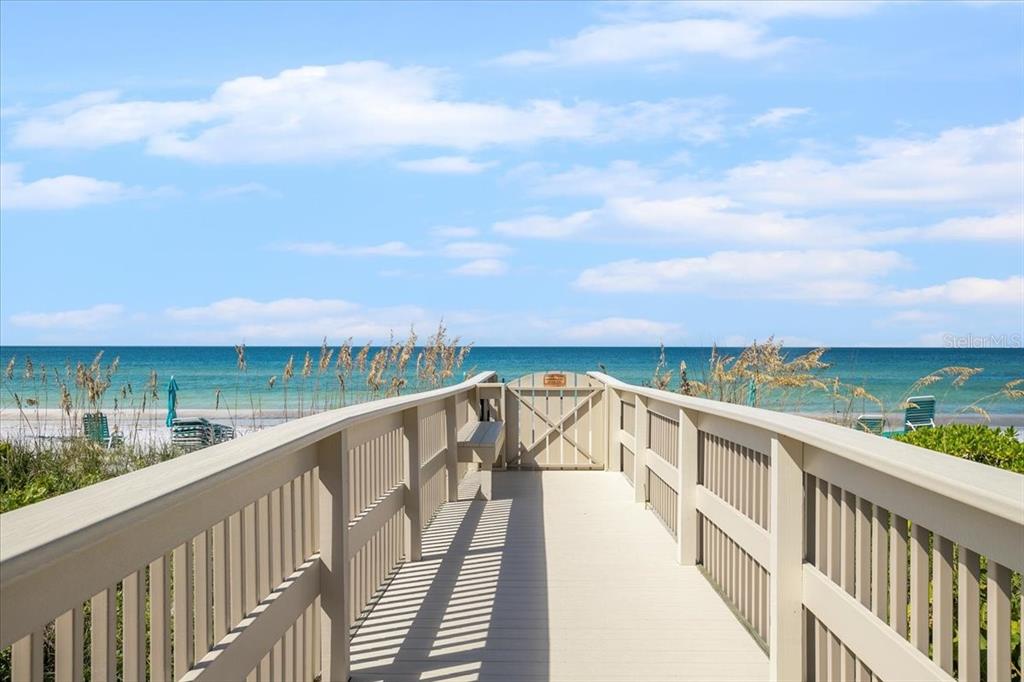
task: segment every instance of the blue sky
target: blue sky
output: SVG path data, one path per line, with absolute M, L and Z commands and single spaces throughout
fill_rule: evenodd
M 943 345 L 950 337 L 1020 335 L 1024 313 L 1024 3 L 840 3 L 526 4 L 4 3 L 0 7 L 0 333 L 4 344 L 278 344 L 377 339 L 414 323 L 425 333 L 442 315 L 453 331 L 484 345 L 735 344 L 776 334 L 794 345 Z

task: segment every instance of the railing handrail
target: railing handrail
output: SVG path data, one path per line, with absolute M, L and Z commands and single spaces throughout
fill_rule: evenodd
M 613 388 L 689 409 L 740 422 L 788 437 L 852 461 L 1017 524 L 1024 524 L 1024 476 L 1008 471 L 834 424 L 798 415 L 695 397 L 627 383 L 600 372 L 588 372 L 589 376 Z
M 494 372 L 485 370 L 457 384 L 428 391 L 352 405 L 288 422 L 77 490 L 0 515 L 0 588 L 5 589 L 20 577 L 162 511 L 202 497 L 206 491 L 251 471 L 269 464 L 362 422 L 463 393 L 494 377 Z

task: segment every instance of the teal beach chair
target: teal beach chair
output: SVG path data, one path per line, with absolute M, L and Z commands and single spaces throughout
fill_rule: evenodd
M 83 414 L 83 431 L 87 439 L 100 444 L 108 448 L 122 445 L 124 441 L 122 434 L 118 433 L 116 426 L 113 433 L 111 433 L 106 415 L 101 412 Z
M 878 414 L 863 414 L 858 417 L 854 427 L 855 429 L 880 436 L 884 434 L 885 420 L 884 415 Z
M 106 415 L 100 412 L 83 414 L 83 430 L 85 435 L 89 440 L 109 447 L 111 440 L 108 422 Z
M 908 431 L 926 428 L 934 428 L 935 402 L 935 396 L 914 396 L 907 399 L 907 407 L 905 413 L 905 420 L 904 429 Z

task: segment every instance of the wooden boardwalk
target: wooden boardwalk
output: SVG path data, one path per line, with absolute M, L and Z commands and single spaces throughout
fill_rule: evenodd
M 551 471 L 494 473 L 494 501 L 464 501 L 446 504 L 425 533 L 422 562 L 402 565 L 372 611 L 358 626 L 352 645 L 352 680 L 381 680 L 587 680 L 766 680 L 767 657 L 697 569 L 676 563 L 674 541 L 653 514 L 633 502 L 633 491 L 620 473 Z

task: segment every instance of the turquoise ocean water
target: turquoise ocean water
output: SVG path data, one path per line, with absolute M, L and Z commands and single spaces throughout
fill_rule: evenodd
M 264 410 L 282 407 L 284 398 L 281 376 L 289 356 L 295 355 L 296 375 L 289 387 L 289 402 L 293 405 L 301 388 L 307 401 L 317 380 L 315 374 L 304 382 L 298 371 L 307 350 L 316 362 L 318 347 L 251 347 L 247 349 L 248 367 L 244 375 L 237 370 L 235 352 L 231 347 L 114 347 L 0 346 L 0 356 L 4 366 L 15 357 L 14 377 L 10 380 L 0 376 L 0 407 L 11 408 L 14 394 L 39 401 L 41 407 L 57 407 L 60 394 L 52 375 L 55 369 L 63 373 L 68 362 L 73 366 L 79 361 L 87 363 L 102 349 L 104 367 L 117 356 L 120 363 L 104 402 L 111 407 L 115 396 L 125 408 L 137 404 L 152 370 L 157 371 L 162 405 L 166 383 L 173 374 L 179 387 L 179 406 L 185 408 L 209 408 L 215 405 L 217 390 L 221 390 L 221 405 L 235 406 L 237 392 L 238 407 L 248 409 L 251 395 Z M 1007 381 L 1024 376 L 1024 353 L 1021 349 L 857 348 L 833 348 L 823 358 L 833 366 L 821 374 L 841 377 L 844 382 L 862 385 L 885 402 L 887 411 L 898 403 L 915 380 L 939 368 L 956 365 L 985 369 L 960 388 L 952 388 L 948 380 L 930 387 L 926 392 L 937 395 L 939 414 L 952 414 L 973 402 L 998 391 Z M 649 380 L 659 357 L 655 347 L 475 347 L 468 356 L 463 370 L 495 370 L 505 381 L 536 371 L 558 370 L 584 372 L 604 366 L 610 374 L 633 384 Z M 686 361 L 692 378 L 701 379 L 711 349 L 697 347 L 666 348 L 667 365 L 674 370 L 682 359 Z M 1024 411 L 1023 401 L 998 400 L 984 404 L 993 415 L 1021 415 Z M 807 412 L 830 412 L 832 402 L 820 394 L 810 393 L 800 399 L 800 409 Z M 338 391 L 332 368 L 320 380 L 321 394 Z M 36 371 L 32 380 L 24 378 L 25 358 L 30 357 Z M 350 381 L 350 391 L 363 389 L 363 381 L 357 376 Z M 45 384 L 40 380 L 40 367 L 45 366 L 51 378 Z M 785 351 L 791 358 L 809 349 L 792 348 Z M 131 394 L 125 402 L 122 389 L 131 384 Z M 854 408 L 863 411 L 878 411 L 868 404 Z M 268 387 L 269 377 L 278 376 L 276 387 Z M 741 349 L 719 349 L 724 353 L 736 353 Z

